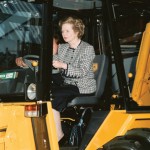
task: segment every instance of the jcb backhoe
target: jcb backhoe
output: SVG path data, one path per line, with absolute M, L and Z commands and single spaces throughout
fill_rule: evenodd
M 6 0 L 0 1 L 0 51 L 0 72 L 0 150 L 57 150 L 61 149 L 68 150 L 141 150 L 150 150 L 150 58 L 150 23 L 147 23 L 143 33 L 137 60 L 136 65 L 133 86 L 130 92 L 126 79 L 122 55 L 119 40 L 116 29 L 114 11 L 111 0 L 98 1 L 73 1 L 65 0 L 67 1 L 47 0 L 43 1 L 37 0 Z M 54 118 L 52 110 L 50 93 L 52 76 L 55 72 L 52 67 L 52 39 L 54 28 L 53 21 L 57 22 L 57 18 L 64 16 L 65 12 L 75 15 L 74 10 L 77 10 L 77 15 L 81 15 L 80 9 L 84 9 L 85 15 L 82 19 L 89 14 L 88 23 L 90 30 L 85 38 L 89 39 L 93 37 L 91 34 L 94 28 L 94 19 L 91 17 L 93 14 L 103 18 L 106 32 L 101 32 L 99 42 L 103 43 L 107 32 L 109 40 L 104 44 L 101 45 L 101 50 L 99 54 L 101 61 L 95 59 L 93 65 L 93 71 L 97 73 L 96 77 L 98 88 L 95 96 L 87 97 L 77 97 L 70 101 L 67 106 L 62 112 L 62 125 L 67 136 L 66 142 L 62 144 L 58 143 Z M 112 64 L 112 53 L 117 74 L 119 86 L 119 92 L 115 97 L 104 92 L 110 82 L 109 76 Z M 27 68 L 21 68 L 15 67 L 15 58 L 21 55 L 28 66 Z M 112 50 L 108 54 L 108 45 L 104 45 L 108 42 Z M 97 5 L 105 9 L 96 9 Z M 66 7 L 73 8 L 67 10 Z M 88 10 L 94 8 L 92 12 Z M 58 16 L 57 11 L 61 12 Z M 107 52 L 102 50 L 107 49 Z M 28 60 L 33 60 L 32 62 Z

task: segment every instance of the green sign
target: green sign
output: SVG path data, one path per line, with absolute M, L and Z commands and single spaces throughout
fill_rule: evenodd
M 1 73 L 0 74 L 0 79 L 13 79 L 17 78 L 18 74 L 18 72 L 3 72 Z

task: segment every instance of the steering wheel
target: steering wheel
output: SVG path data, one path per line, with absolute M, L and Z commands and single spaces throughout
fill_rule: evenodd
M 38 66 L 33 66 L 31 60 L 36 61 L 40 60 L 39 59 L 39 56 L 37 55 L 24 55 L 26 56 L 22 56 L 24 57 L 22 58 L 24 62 L 30 69 L 34 71 L 34 69 L 37 73 L 38 69 Z M 56 74 L 61 72 L 60 71 L 59 69 L 54 69 L 53 67 L 52 72 L 52 74 Z
M 39 61 L 39 56 L 37 55 L 24 55 L 26 56 L 22 56 L 24 57 L 22 58 L 24 62 L 30 69 L 34 71 L 34 69 L 37 73 L 38 69 L 38 66 L 34 66 L 32 65 L 32 61 L 31 60 L 35 61 Z

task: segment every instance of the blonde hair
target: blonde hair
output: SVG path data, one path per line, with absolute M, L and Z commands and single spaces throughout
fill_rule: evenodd
M 68 23 L 73 25 L 73 28 L 74 32 L 78 32 L 78 38 L 83 38 L 81 37 L 85 34 L 84 33 L 85 26 L 82 20 L 78 18 L 72 17 L 68 17 L 64 19 L 59 22 L 59 27 L 62 28 L 62 25 Z

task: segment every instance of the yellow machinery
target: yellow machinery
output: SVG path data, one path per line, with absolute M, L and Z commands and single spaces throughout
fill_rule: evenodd
M 50 149 L 55 150 L 59 149 L 56 135 L 56 131 L 50 102 L 29 102 L 23 102 L 21 103 L 1 103 L 0 106 L 0 150 L 33 150 L 37 149 L 42 150 L 48 150 Z M 87 146 L 85 150 L 95 150 L 102 147 L 105 144 L 112 139 L 117 136 L 123 136 L 129 130 L 136 128 L 150 128 L 150 114 L 148 110 L 143 111 L 137 110 L 137 112 L 128 112 L 125 110 L 111 110 Z M 132 93 L 133 98 L 136 97 L 136 101 L 142 106 L 147 105 L 145 106 L 150 106 L 148 99 L 150 97 L 149 86 L 149 78 L 148 74 L 150 66 L 149 67 L 150 63 L 145 63 L 149 61 L 150 55 L 150 48 L 149 44 L 150 38 L 150 23 L 148 23 L 144 32 L 139 55 L 136 68 L 137 73 L 134 84 L 133 88 Z M 47 107 L 47 112 L 42 112 L 43 107 Z M 34 105 L 39 106 L 38 108 L 35 108 Z M 145 71 L 140 72 L 141 69 Z M 33 126 L 36 126 L 35 130 Z M 143 63 L 145 64 L 143 67 Z M 147 73 L 145 76 L 145 72 Z
M 57 140 L 56 129 L 54 121 L 54 117 L 52 111 L 51 102 L 44 98 L 44 102 L 42 99 L 37 101 L 10 101 L 9 102 L 1 100 L 0 107 L 0 150 L 57 150 L 62 149 L 67 150 L 71 149 L 73 150 L 78 149 L 95 150 L 99 149 L 104 150 L 146 150 L 150 149 L 150 88 L 150 35 L 150 23 L 148 23 L 144 32 L 139 53 L 137 61 L 136 69 L 136 73 L 130 99 L 127 103 L 127 106 L 121 109 L 112 109 L 109 111 L 98 110 L 89 123 L 89 127 L 94 128 L 92 120 L 95 116 L 96 120 L 103 118 L 101 122 L 97 125 L 98 127 L 94 134 L 89 141 L 84 143 L 83 145 L 81 141 L 81 146 L 74 146 L 64 147 L 59 146 Z M 128 103 L 133 100 L 133 106 Z M 42 64 L 46 64 L 44 60 L 42 60 Z M 84 133 L 88 135 L 88 131 Z M 84 140 L 86 141 L 86 137 Z M 42 84 L 39 85 L 43 86 Z

